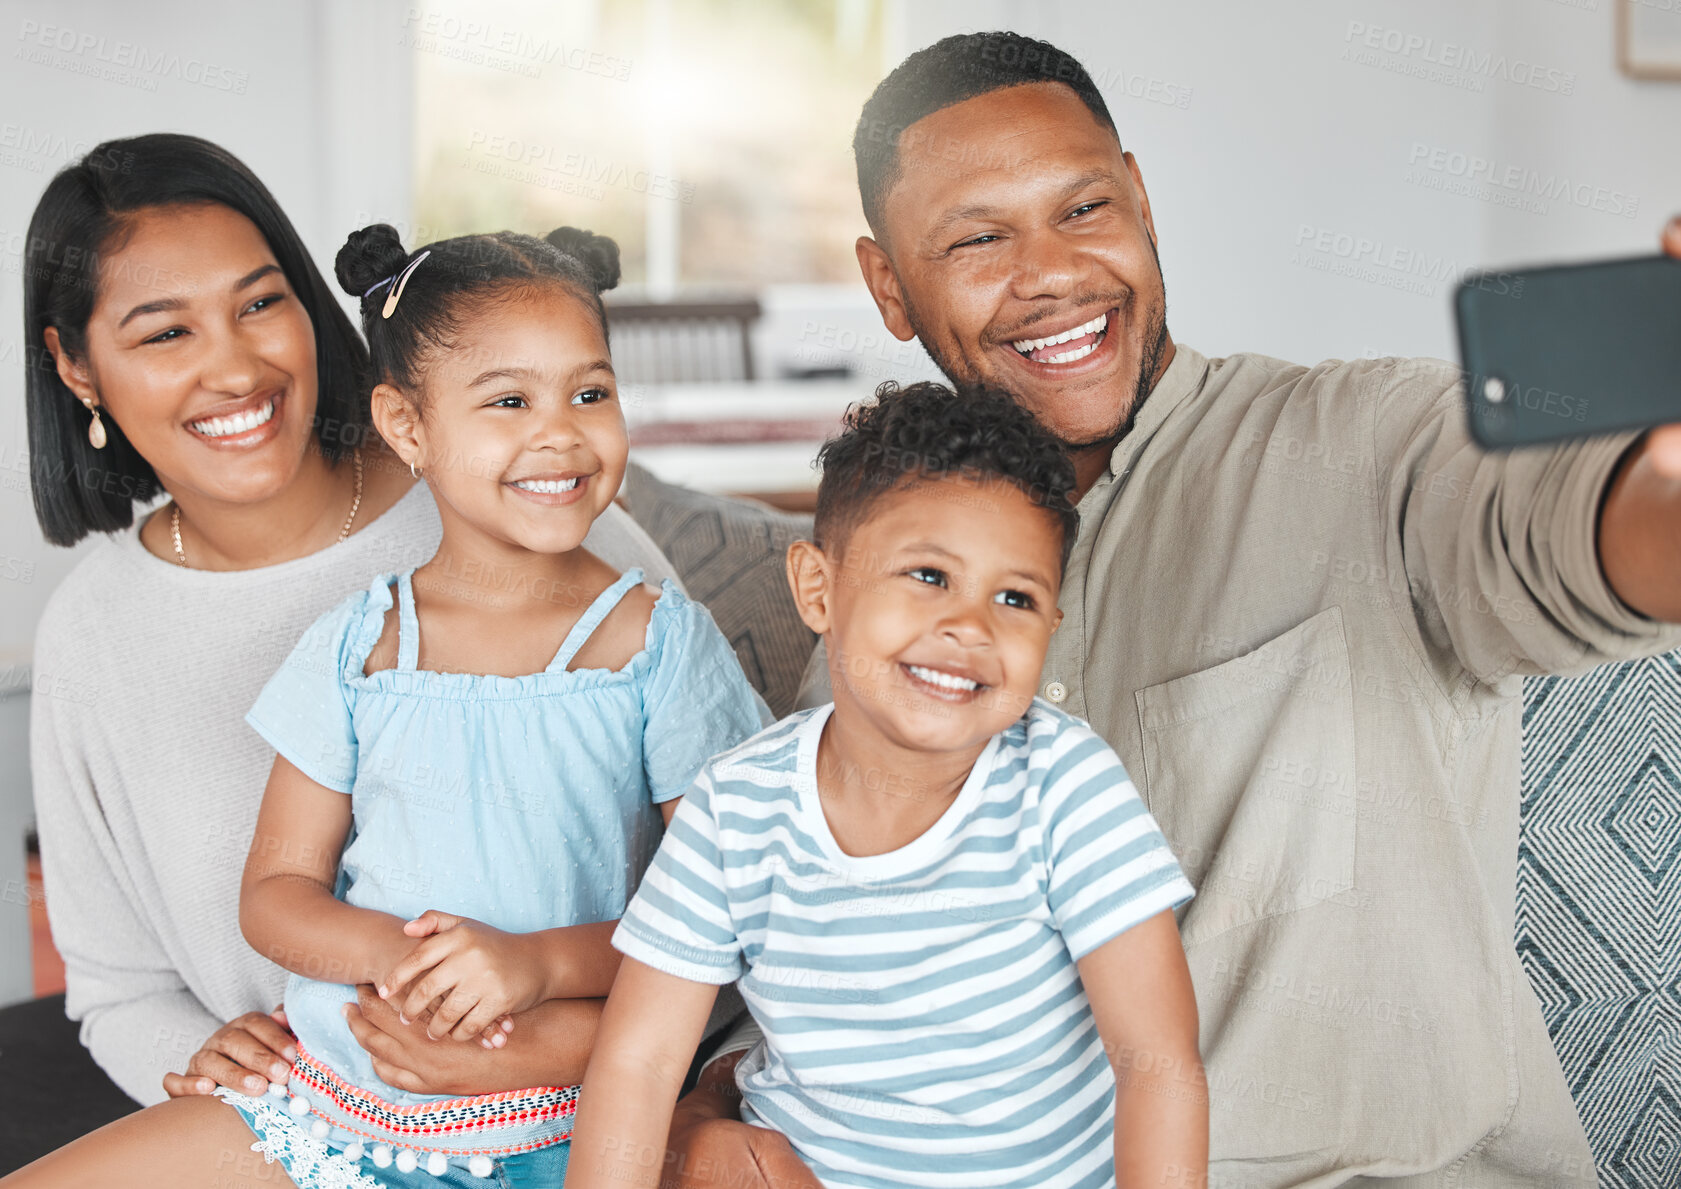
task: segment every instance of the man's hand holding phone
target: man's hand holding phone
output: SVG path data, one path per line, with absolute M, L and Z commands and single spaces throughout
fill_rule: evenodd
M 1644 436 L 1623 457 L 1607 491 L 1598 521 L 1597 545 L 1602 569 L 1608 585 L 1627 606 L 1656 621 L 1681 622 L 1681 421 L 1672 415 Z M 1669 263 L 1681 269 L 1681 219 L 1672 219 L 1662 236 Z M 1658 330 L 1672 346 L 1681 340 L 1681 312 L 1681 308 L 1666 314 L 1667 324 Z M 1666 377 L 1672 408 L 1681 405 L 1681 368 L 1676 368 Z
M 1681 232 L 1674 220 L 1663 234 L 1664 254 L 1509 271 L 1468 274 L 1457 289 L 1454 302 L 1472 437 L 1488 450 L 1534 445 L 1681 423 Z M 1653 447 L 1668 457 L 1670 434 L 1657 435 Z
M 1645 451 L 1654 470 L 1665 477 L 1681 480 L 1681 423 L 1673 423 L 1653 429 L 1645 444 Z M 1669 220 L 1662 237 L 1663 250 L 1671 257 L 1681 261 L 1681 215 Z M 1681 405 L 1681 374 L 1672 378 L 1677 394 L 1677 403 Z M 1681 339 L 1681 320 L 1671 332 Z

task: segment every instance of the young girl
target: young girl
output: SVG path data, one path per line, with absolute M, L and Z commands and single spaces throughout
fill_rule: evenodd
M 354 1184 L 371 1170 L 491 1177 L 497 1159 L 511 1178 L 558 1184 L 564 1175 L 576 1087 L 542 1087 L 475 1098 L 438 1099 L 386 1083 L 342 1016 L 363 981 L 434 1037 L 501 1046 L 513 1014 L 549 1000 L 605 996 L 618 965 L 608 937 L 659 840 L 662 822 L 706 758 L 757 730 L 761 713 L 730 647 L 705 612 L 669 583 L 656 593 L 580 548 L 592 521 L 611 505 L 628 455 L 599 294 L 618 280 L 618 249 L 610 240 L 565 227 L 543 241 L 507 233 L 447 240 L 410 256 L 383 224 L 352 235 L 337 260 L 340 283 L 359 295 L 379 383 L 373 394 L 374 422 L 402 459 L 431 484 L 444 527 L 438 554 L 414 572 L 383 576 L 319 620 L 261 695 L 247 719 L 278 751 L 244 878 L 240 920 L 253 946 L 293 972 L 285 1009 L 300 1043 L 289 1087 L 262 1099 L 221 1092 L 300 1186 Z
M 248 1147 L 280 1161 L 299 1187 L 404 1184 L 561 1184 L 577 1087 L 548 1085 L 455 1099 L 413 1092 L 354 1039 L 345 1012 L 365 982 L 430 1036 L 512 1052 L 510 1015 L 555 1000 L 578 1002 L 578 1052 L 588 1053 L 600 1005 L 619 964 L 608 937 L 655 848 L 674 805 L 708 757 L 761 727 L 761 706 L 711 617 L 668 582 L 657 593 L 580 547 L 619 487 L 629 449 L 610 362 L 600 293 L 619 277 L 614 243 L 567 227 L 542 240 L 508 233 L 445 240 L 411 256 L 383 224 L 352 235 L 337 260 L 339 282 L 359 296 L 375 369 L 374 423 L 402 460 L 431 485 L 443 527 L 437 554 L 415 570 L 382 576 L 317 620 L 260 695 L 247 720 L 277 751 L 241 886 L 240 925 L 254 948 L 292 972 L 284 1005 L 299 1048 L 288 1084 L 256 1098 L 221 1088 L 227 1106 L 203 1099 L 165 1103 L 145 1130 L 127 1129 L 138 1163 L 155 1167 L 158 1147 L 178 1151 L 181 1184 L 201 1174 L 224 1184 L 265 1177 Z M 81 1180 L 82 1164 L 50 1157 L 32 1167 L 30 1184 Z

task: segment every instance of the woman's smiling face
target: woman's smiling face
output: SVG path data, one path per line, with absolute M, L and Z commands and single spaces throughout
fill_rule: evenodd
M 101 254 L 98 292 L 87 327 L 85 359 L 64 361 L 72 374 L 65 378 L 78 397 L 89 391 L 173 495 L 191 492 L 223 503 L 249 503 L 271 497 L 293 480 L 312 442 L 318 390 L 316 343 L 313 325 L 263 236 L 249 219 L 225 206 L 205 203 L 148 208 L 129 216 L 115 244 Z

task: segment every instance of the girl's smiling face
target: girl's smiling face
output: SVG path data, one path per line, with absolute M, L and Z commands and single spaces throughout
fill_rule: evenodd
M 628 439 L 604 333 L 592 309 L 562 284 L 515 287 L 466 309 L 455 340 L 425 363 L 424 391 L 416 402 L 386 383 L 374 390 L 373 409 L 376 426 L 406 462 L 412 463 L 431 486 L 447 528 L 456 517 L 493 540 L 535 553 L 554 554 L 576 549 L 619 490 L 628 457 Z

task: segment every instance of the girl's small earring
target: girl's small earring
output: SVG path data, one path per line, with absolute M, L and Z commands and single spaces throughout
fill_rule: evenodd
M 107 433 L 101 419 L 99 407 L 89 402 L 87 406 L 92 415 L 92 419 L 88 433 L 88 441 L 95 450 L 102 449 L 107 445 L 108 439 Z
M 418 480 L 421 476 L 414 462 L 410 463 L 411 476 Z

